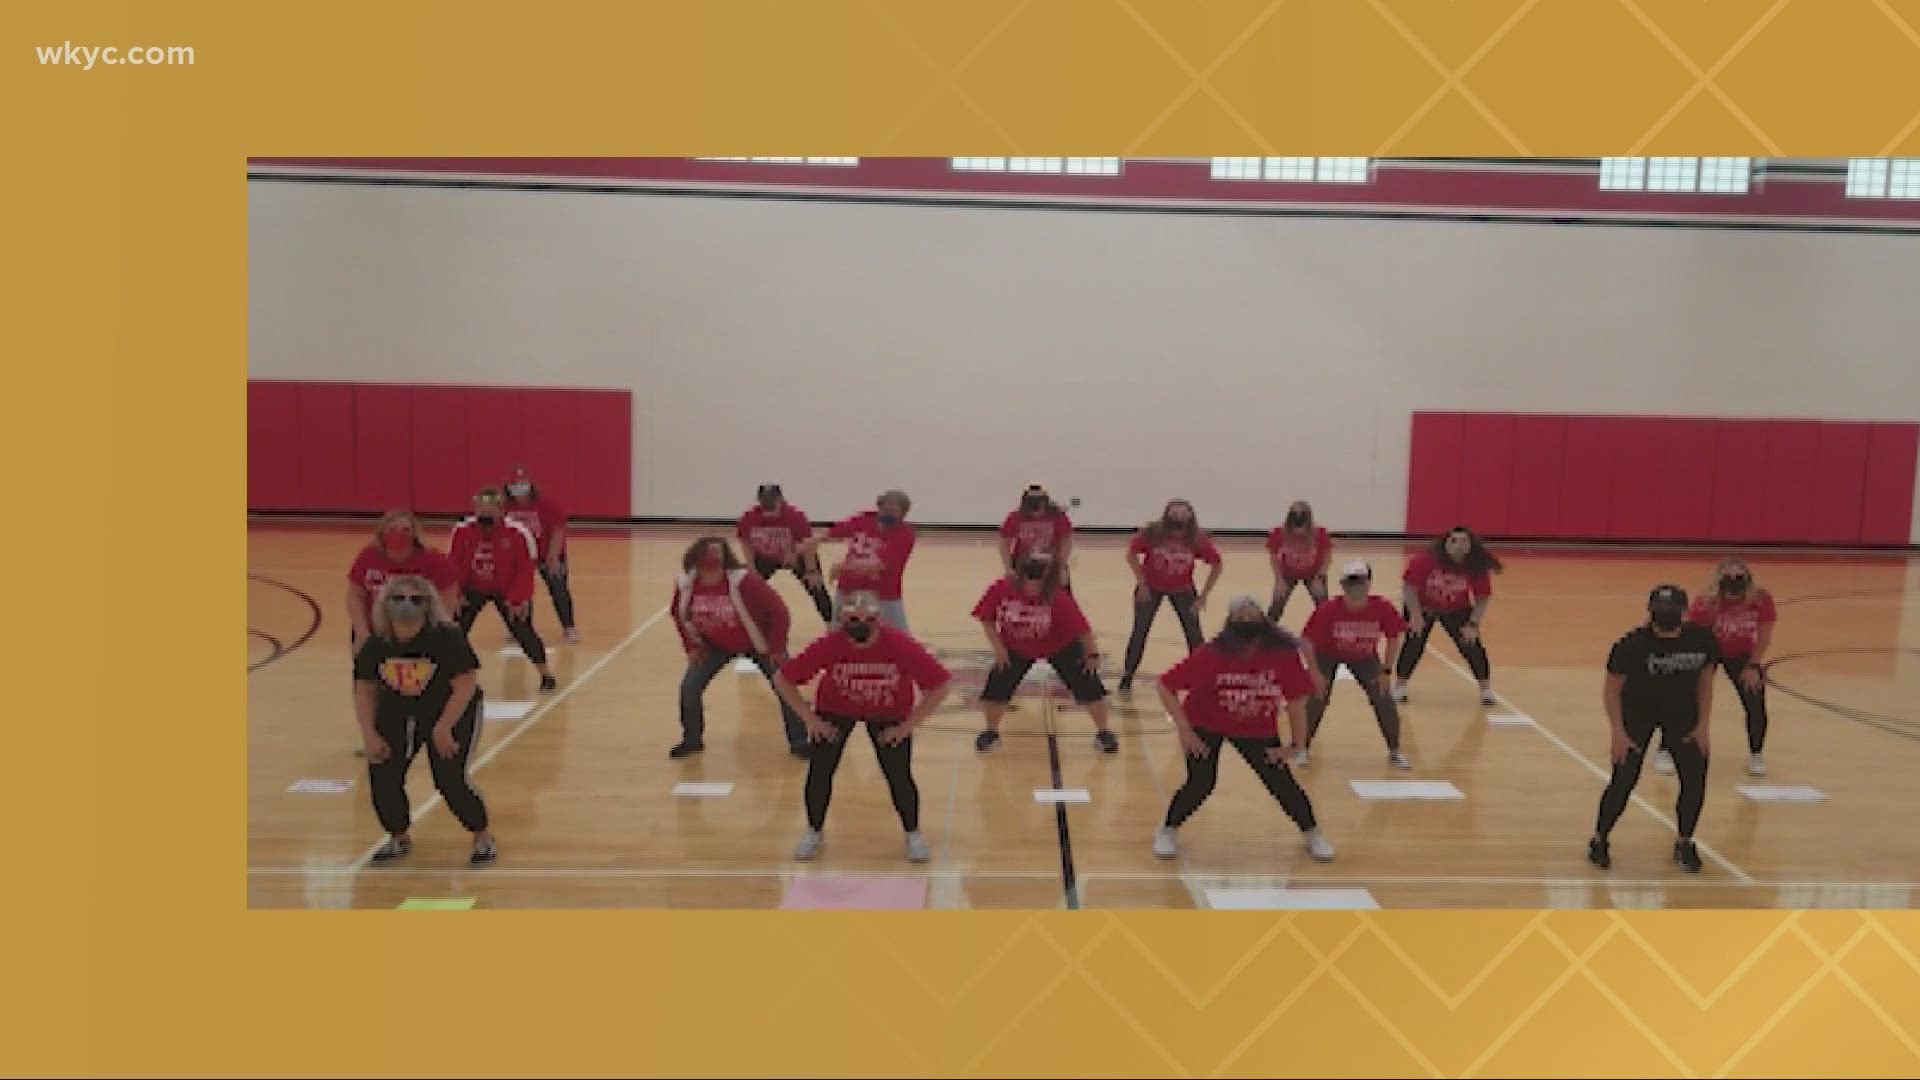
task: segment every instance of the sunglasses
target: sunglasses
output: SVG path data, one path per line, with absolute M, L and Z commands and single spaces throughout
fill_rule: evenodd
M 396 593 L 389 596 L 388 603 L 398 605 L 424 606 L 428 599 L 422 595 Z

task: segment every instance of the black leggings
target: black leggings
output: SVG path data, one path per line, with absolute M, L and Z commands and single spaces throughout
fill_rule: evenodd
M 1138 669 L 1143 657 L 1149 632 L 1163 600 L 1170 601 L 1179 620 L 1190 652 L 1198 648 L 1203 642 L 1197 611 L 1197 592 L 1192 587 L 1172 594 L 1150 591 L 1142 599 L 1136 586 L 1133 624 L 1126 650 L 1123 675 L 1132 676 Z
M 1202 756 L 1184 755 L 1188 773 L 1186 782 L 1173 796 L 1164 821 L 1166 828 L 1177 828 L 1184 824 L 1210 796 L 1216 785 L 1222 743 L 1229 742 L 1256 773 L 1287 814 L 1303 832 L 1316 829 L 1316 820 L 1309 798 L 1284 764 L 1277 764 L 1267 759 L 1267 751 L 1282 744 L 1277 737 L 1229 737 L 1212 731 L 1195 730 L 1208 751 Z
M 1764 672 L 1760 685 L 1750 691 L 1741 683 L 1740 676 L 1752 664 L 1749 659 L 1728 657 L 1722 660 L 1722 665 L 1743 707 L 1750 753 L 1756 755 L 1763 752 L 1768 729 L 1768 717 L 1765 696 Z M 1663 738 L 1660 749 L 1670 751 Z
M 559 557 L 557 570 L 550 570 L 544 560 L 540 566 L 540 574 L 546 585 L 559 622 L 564 630 L 572 630 L 575 625 L 574 607 L 570 589 L 570 569 L 567 556 L 563 554 Z
M 1328 599 L 1328 580 L 1326 574 L 1317 574 L 1306 578 L 1281 577 L 1276 583 L 1267 613 L 1269 619 L 1277 622 L 1281 617 L 1296 586 L 1303 584 L 1316 608 Z
M 1444 629 L 1468 664 L 1475 679 L 1484 682 L 1490 680 L 1490 662 L 1483 640 L 1465 641 L 1461 631 L 1472 615 L 1471 609 L 1450 612 L 1425 612 L 1425 618 L 1419 630 L 1409 632 L 1396 666 L 1396 676 L 1403 681 L 1410 677 L 1422 656 L 1433 628 L 1437 623 Z M 1403 607 L 1403 616 L 1409 616 L 1407 609 Z
M 466 590 L 457 620 L 464 633 L 470 631 L 481 610 L 490 603 L 499 612 L 509 632 L 529 660 L 536 665 L 546 664 L 547 654 L 544 645 L 532 623 L 530 606 L 526 617 L 515 616 L 504 597 L 498 594 L 483 594 Z
M 890 746 L 881 742 L 879 736 L 892 721 L 875 721 L 823 714 L 821 718 L 835 728 L 835 737 L 826 741 L 809 741 L 809 764 L 804 789 L 804 798 L 809 827 L 816 832 L 823 828 L 831 799 L 835 775 L 854 727 L 861 722 L 866 724 L 881 769 L 888 783 L 893 803 L 904 829 L 911 833 L 919 830 L 919 793 L 911 772 L 912 735 Z
M 434 785 L 455 817 L 470 832 L 483 832 L 489 825 L 487 806 L 467 775 L 467 766 L 480 726 L 482 696 L 478 691 L 452 731 L 457 747 L 452 757 L 443 757 L 432 745 L 431 734 L 438 717 L 416 718 L 403 711 L 376 714 L 375 730 L 391 751 L 384 762 L 368 764 L 369 788 L 375 813 L 383 830 L 396 837 L 409 832 L 411 821 L 410 805 L 404 781 L 415 757 L 424 750 L 428 757 Z
M 1316 662 L 1326 686 L 1324 693 L 1314 695 L 1308 702 L 1309 744 L 1315 736 L 1328 706 L 1338 668 L 1344 663 L 1368 697 L 1385 742 L 1390 750 L 1398 750 L 1400 741 L 1400 719 L 1392 695 L 1380 686 L 1380 678 L 1384 669 L 1377 656 L 1358 661 L 1345 661 L 1326 655 L 1316 655 Z
M 1601 797 L 1595 835 L 1605 839 L 1619 819 L 1639 778 L 1647 749 L 1656 730 L 1660 731 L 1666 748 L 1672 753 L 1679 784 L 1676 812 L 1678 834 L 1681 839 L 1692 839 L 1703 808 L 1709 758 L 1688 738 L 1697 723 L 1692 719 L 1664 723 L 1627 714 L 1623 719 L 1632 747 L 1624 760 L 1614 765 L 1610 783 Z
M 823 622 L 832 623 L 834 610 L 832 597 L 826 589 L 823 578 L 817 583 L 806 580 L 809 573 L 817 573 L 817 562 L 810 566 L 804 558 L 797 556 L 789 563 L 783 563 L 777 560 L 757 555 L 753 559 L 754 568 L 761 577 L 770 580 L 781 568 L 790 571 L 802 584 L 812 599 Z

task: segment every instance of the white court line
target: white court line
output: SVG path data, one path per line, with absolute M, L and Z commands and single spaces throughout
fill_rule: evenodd
M 467 771 L 469 775 L 478 772 L 573 693 L 588 682 L 611 661 L 668 613 L 668 609 L 663 607 L 637 627 L 599 659 L 557 692 L 504 736 L 492 743 L 481 756 L 470 764 Z M 370 846 L 363 854 L 346 868 L 346 873 L 353 874 L 366 868 L 386 841 L 384 837 Z M 438 791 L 414 809 L 409 824 L 416 823 L 443 800 Z
M 1611 771 L 1602 768 L 1544 725 L 1537 721 L 1537 714 L 1528 713 L 1496 690 L 1494 695 L 1497 701 L 1511 711 L 1536 717 L 1536 723 L 1531 727 L 1605 783 L 1611 781 Z M 1699 852 L 1743 884 L 1756 884 L 1752 877 L 1705 842 L 1696 839 L 1695 844 Z M 1668 828 L 1677 831 L 1677 823 L 1636 791 L 1630 797 L 1630 801 L 1653 816 Z M 1478 682 L 1469 670 L 1445 655 L 1435 652 L 1434 655 L 1465 680 L 1478 686 Z

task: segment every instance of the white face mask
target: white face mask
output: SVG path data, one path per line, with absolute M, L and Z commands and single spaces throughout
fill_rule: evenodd
M 515 498 L 525 498 L 531 493 L 531 484 L 527 482 L 515 482 L 508 485 L 507 490 L 510 495 Z

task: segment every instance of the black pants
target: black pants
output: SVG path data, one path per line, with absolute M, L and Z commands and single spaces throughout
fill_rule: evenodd
M 1465 640 L 1460 632 L 1472 615 L 1471 609 L 1451 612 L 1426 612 L 1423 624 L 1418 631 L 1409 633 L 1396 665 L 1396 675 L 1403 681 L 1410 677 L 1422 656 L 1433 627 L 1437 624 L 1443 628 L 1469 666 L 1475 679 L 1483 682 L 1490 680 L 1490 661 L 1483 641 L 1477 639 L 1471 642 Z M 1403 616 L 1410 614 L 1403 606 Z
M 1314 695 L 1308 702 L 1309 744 L 1316 735 L 1329 703 L 1338 668 L 1344 663 L 1368 697 L 1385 742 L 1390 750 L 1398 750 L 1400 738 L 1400 719 L 1392 695 L 1379 685 L 1384 669 L 1377 656 L 1358 661 L 1343 661 L 1327 655 L 1316 655 L 1316 662 L 1326 686 L 1324 693 Z
M 781 568 L 790 571 L 802 584 L 812 599 L 823 622 L 831 623 L 833 619 L 833 601 L 824 584 L 823 577 L 818 583 L 807 581 L 807 575 L 816 571 L 814 567 L 810 567 L 804 558 L 798 556 L 790 563 L 782 563 L 776 560 L 756 555 L 753 560 L 754 568 L 763 579 L 770 580 Z
M 1768 728 L 1768 717 L 1765 696 L 1765 679 L 1755 688 L 1749 691 L 1742 683 L 1739 676 L 1752 664 L 1747 658 L 1728 658 L 1722 659 L 1722 665 L 1743 707 L 1748 738 L 1749 753 L 1757 755 L 1763 752 Z M 1660 750 L 1672 751 L 1663 739 Z
M 1313 604 L 1317 607 L 1328 599 L 1328 580 L 1325 574 L 1318 574 L 1307 578 L 1301 579 L 1283 576 L 1276 584 L 1272 600 L 1267 613 L 1269 619 L 1278 622 L 1288 603 L 1296 585 L 1304 584 Z
M 881 769 L 888 783 L 893 803 L 905 831 L 916 832 L 919 828 L 919 793 L 911 772 L 912 736 L 891 745 L 882 743 L 879 736 L 894 721 L 875 721 L 823 714 L 822 719 L 835 727 L 836 737 L 826 741 L 808 743 L 809 763 L 804 792 L 804 797 L 809 827 L 817 832 L 823 828 L 831 799 L 835 775 L 854 727 L 865 722 Z
M 699 658 L 689 663 L 680 686 L 680 721 L 685 742 L 696 746 L 703 745 L 705 724 L 703 699 L 705 690 L 719 672 L 730 665 L 740 655 L 707 647 Z M 795 711 L 776 693 L 789 746 L 797 749 L 805 745 L 806 737 L 804 726 Z M 766 677 L 770 684 L 776 669 L 768 657 L 760 653 L 748 656 Z
M 574 610 L 569 581 L 570 569 L 566 554 L 561 554 L 556 569 L 550 569 L 544 561 L 540 564 L 540 574 L 546 586 L 563 630 L 572 631 L 575 625 Z
M 1630 713 L 1622 717 L 1632 747 L 1624 761 L 1614 765 L 1610 783 L 1601 798 L 1595 834 L 1605 839 L 1623 812 L 1641 773 L 1646 752 L 1656 731 L 1661 734 L 1665 746 L 1672 754 L 1679 783 L 1676 816 L 1679 837 L 1689 839 L 1693 836 L 1704 804 L 1708 759 L 1696 744 L 1687 739 L 1698 723 L 1695 717 L 1664 721 Z
M 1180 623 L 1190 652 L 1198 648 L 1203 640 L 1197 613 L 1197 591 L 1191 588 L 1175 593 L 1150 592 L 1142 599 L 1136 587 L 1133 624 L 1125 654 L 1124 675 L 1131 676 L 1137 671 L 1143 658 L 1149 632 L 1163 600 L 1171 602 Z
M 405 712 L 382 713 L 375 716 L 375 731 L 391 750 L 385 762 L 368 764 L 369 786 L 374 810 L 382 828 L 390 835 L 406 834 L 411 826 L 411 809 L 404 782 L 413 761 L 423 751 L 428 757 L 434 785 L 455 817 L 470 833 L 486 830 L 489 820 L 486 804 L 467 776 L 467 766 L 480 726 L 482 696 L 477 690 L 470 705 L 452 729 L 457 748 L 452 757 L 443 757 L 432 745 L 431 735 L 438 716 L 417 718 Z
M 1076 639 L 1046 659 L 1055 673 L 1067 687 L 1076 703 L 1085 706 L 1102 700 L 1107 694 L 1098 674 L 1087 670 L 1084 642 Z M 988 674 L 979 699 L 985 703 L 1002 704 L 1009 702 L 1022 681 L 1038 659 L 1026 656 L 1013 649 L 1008 649 L 1009 664 L 996 667 Z
M 1268 750 L 1281 744 L 1277 737 L 1229 737 L 1212 731 L 1196 730 L 1208 751 L 1204 756 L 1186 755 L 1187 780 L 1172 798 L 1164 822 L 1167 828 L 1180 828 L 1199 808 L 1215 789 L 1223 742 L 1229 742 L 1260 778 L 1286 814 L 1305 832 L 1316 828 L 1316 820 L 1309 798 L 1285 765 L 1271 762 L 1266 757 Z
M 463 599 L 457 620 L 464 633 L 470 631 L 481 610 L 490 603 L 499 613 L 511 635 L 529 660 L 537 665 L 546 664 L 547 655 L 544 645 L 533 625 L 530 607 L 526 617 L 515 616 L 504 597 L 498 594 L 484 594 L 468 591 L 463 593 Z

